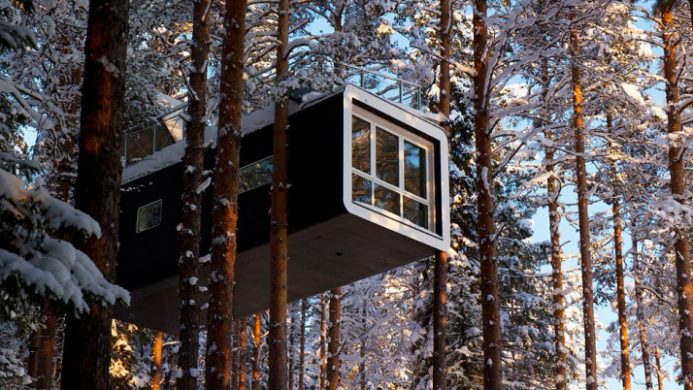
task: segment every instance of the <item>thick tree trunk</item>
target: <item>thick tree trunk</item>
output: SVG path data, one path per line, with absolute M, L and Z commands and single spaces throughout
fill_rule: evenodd
M 85 68 L 82 89 L 82 102 L 78 170 L 75 197 L 76 207 L 92 216 L 101 226 L 102 234 L 100 238 L 90 238 L 81 248 L 94 262 L 107 280 L 114 281 L 117 258 L 117 239 L 120 205 L 120 188 L 122 173 L 121 157 L 122 149 L 122 111 L 124 97 L 126 72 L 126 58 L 129 2 L 121 0 L 90 0 L 85 49 Z M 71 315 L 67 316 L 65 335 L 62 374 L 62 388 L 66 390 L 81 389 L 106 389 L 108 385 L 111 345 L 111 308 L 94 303 L 89 313 L 77 318 Z
M 178 362 L 182 375 L 176 382 L 178 390 L 195 390 L 197 386 L 200 309 L 198 289 L 202 199 L 199 189 L 203 179 L 204 161 L 204 140 L 207 97 L 207 61 L 209 53 L 209 29 L 208 14 L 211 0 L 195 0 L 193 8 L 192 70 L 189 77 L 190 93 L 188 112 L 190 119 L 186 128 L 186 146 L 184 160 L 183 184 L 180 237 L 179 274 L 178 294 L 179 298 L 179 319 L 180 327 L 179 336 L 180 344 Z
M 319 364 L 320 367 L 318 380 L 320 389 L 326 389 L 327 355 L 327 301 L 327 297 L 326 293 L 322 293 L 320 297 L 320 321 L 319 354 L 320 361 Z
M 287 365 L 287 284 L 288 258 L 288 139 L 287 135 L 288 127 L 288 110 L 286 94 L 276 97 L 273 134 L 273 165 L 271 199 L 271 220 L 270 224 L 271 236 L 270 295 L 269 350 L 269 390 L 281 390 L 286 389 L 288 380 Z M 277 85 L 288 76 L 288 38 L 289 0 L 279 0 L 279 11 L 277 38 L 278 38 L 276 68 L 276 79 Z
M 261 344 L 262 340 L 261 336 L 262 328 L 262 318 L 261 314 L 254 314 L 253 335 L 253 344 L 252 381 L 251 386 L 252 390 L 260 390 L 260 364 Z
M 448 253 L 443 251 L 436 251 L 435 256 L 434 274 L 433 321 L 434 342 L 433 349 L 433 390 L 446 390 L 446 340 L 447 316 L 446 306 L 447 298 L 447 287 Z M 439 31 L 439 36 L 441 47 L 441 55 L 439 83 L 440 94 L 439 101 L 439 112 L 448 118 L 450 114 L 450 97 L 451 93 L 450 72 L 450 64 L 447 60 L 450 55 L 451 12 L 450 5 L 450 0 L 441 0 L 441 13 Z M 444 128 L 448 133 L 450 127 L 446 124 Z
M 55 348 L 56 330 L 59 314 L 50 301 L 45 299 L 43 305 L 44 324 L 32 335 L 29 358 L 28 373 L 31 377 L 35 379 L 34 385 L 36 390 L 50 390 L 52 387 L 53 373 L 53 361 Z
M 583 92 L 579 67 L 577 61 L 580 53 L 579 38 L 578 32 L 575 26 L 571 26 L 570 35 L 570 47 L 572 59 L 571 69 L 573 96 L 573 124 L 575 136 L 576 169 L 578 201 L 580 248 L 580 255 L 582 275 L 583 297 L 583 314 L 585 349 L 586 385 L 587 390 L 597 390 L 597 362 L 593 291 L 592 284 L 592 265 L 590 241 L 585 151 L 585 143 L 583 111 L 582 105 L 583 101 Z
M 338 287 L 330 290 L 329 313 L 329 326 L 328 349 L 327 372 L 327 389 L 332 390 L 337 390 L 340 385 L 340 360 L 341 338 L 341 305 L 340 298 L 342 288 Z
M 488 63 L 487 48 L 488 35 L 486 23 L 487 7 L 487 0 L 474 0 L 475 10 L 473 18 L 473 31 L 474 63 L 476 74 L 474 78 L 474 96 L 475 115 L 474 120 L 477 155 L 476 185 L 478 194 L 477 202 L 478 224 L 477 230 L 479 243 L 481 300 L 483 329 L 483 374 L 485 390 L 494 390 L 502 388 L 500 310 L 498 279 L 498 268 L 495 244 L 495 227 L 493 217 L 494 204 L 493 189 L 493 155 L 489 121 L 487 86 Z
M 306 307 L 307 305 L 305 298 L 301 300 L 300 329 L 299 351 L 298 374 L 298 390 L 305 390 L 305 381 L 304 377 L 305 373 L 305 333 Z
M 159 390 L 162 379 L 162 366 L 163 332 L 159 331 L 154 332 L 154 337 L 152 345 L 151 380 L 151 390 Z
M 678 202 L 684 204 L 686 188 L 684 166 L 684 153 L 682 145 L 683 140 L 673 141 L 673 136 L 681 132 L 682 128 L 681 118 L 678 105 L 679 100 L 677 51 L 680 39 L 679 35 L 670 31 L 673 27 L 674 17 L 671 6 L 662 10 L 661 22 L 663 31 L 662 33 L 664 72 L 666 83 L 667 113 L 667 130 L 671 137 L 669 152 L 670 189 L 674 199 Z M 674 229 L 676 240 L 674 246 L 675 256 L 679 314 L 681 367 L 685 390 L 693 390 L 693 284 L 691 280 L 690 247 L 688 237 L 689 231 L 684 227 L 678 227 Z
M 642 300 L 642 276 L 639 263 L 638 254 L 638 243 L 636 233 L 636 227 L 634 223 L 631 234 L 632 240 L 632 245 L 631 249 L 633 256 L 634 289 L 636 308 L 636 316 L 640 345 L 641 343 L 641 350 L 646 389 L 651 390 L 653 389 L 651 374 L 649 350 L 644 310 Z
M 222 56 L 221 79 L 217 146 L 214 179 L 214 196 L 210 279 L 209 284 L 209 295 L 206 370 L 206 385 L 209 390 L 227 390 L 230 385 L 231 333 L 232 321 L 233 289 L 235 277 L 237 213 L 237 201 L 239 190 L 239 164 L 243 91 L 245 20 L 246 0 L 232 0 L 226 2 L 226 14 L 225 19 L 226 31 Z

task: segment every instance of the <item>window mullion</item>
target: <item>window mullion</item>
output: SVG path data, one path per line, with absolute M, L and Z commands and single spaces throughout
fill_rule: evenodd
M 370 130 L 369 134 L 370 140 L 370 174 L 372 178 L 377 178 L 376 171 L 376 128 L 375 124 L 371 121 L 369 121 Z M 371 205 L 375 205 L 375 185 L 371 185 Z

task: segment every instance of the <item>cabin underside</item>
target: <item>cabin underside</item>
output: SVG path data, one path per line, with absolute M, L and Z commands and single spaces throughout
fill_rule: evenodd
M 349 214 L 343 214 L 337 217 L 289 235 L 289 261 L 288 288 L 289 300 L 293 301 L 320 293 L 333 287 L 347 284 L 432 255 L 430 247 L 359 217 Z M 178 277 L 172 277 L 144 287 L 131 291 L 131 307 L 116 309 L 116 317 L 121 320 L 173 334 L 178 333 L 178 300 L 177 295 Z M 234 315 L 240 318 L 269 308 L 269 243 L 238 254 L 236 269 L 236 285 L 234 295 Z M 208 263 L 203 267 L 201 280 L 207 280 Z M 202 312 L 202 322 L 206 317 L 206 312 Z M 201 296 L 202 301 L 206 302 L 206 296 Z

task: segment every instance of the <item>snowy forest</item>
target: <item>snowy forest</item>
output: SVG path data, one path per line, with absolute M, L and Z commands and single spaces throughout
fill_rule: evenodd
M 689 0 L 85 0 L 0 0 L 0 389 L 282 389 L 521 389 L 693 389 L 693 272 L 691 262 L 693 231 L 693 53 L 693 2 Z M 296 300 L 290 299 L 293 233 L 291 216 L 309 211 L 291 208 L 291 154 L 290 104 L 336 93 L 350 84 L 432 122 L 447 136 L 447 168 L 450 242 L 448 251 L 431 248 L 428 257 Z M 176 332 L 152 329 L 122 320 L 135 294 L 116 280 L 123 248 L 121 200 L 132 190 L 125 186 L 138 162 L 167 156 L 180 149 L 181 206 L 176 213 L 175 264 Z M 264 311 L 235 317 L 234 285 L 250 276 L 236 271 L 239 227 L 239 195 L 253 184 L 243 183 L 241 140 L 247 135 L 246 118 L 269 111 L 272 157 L 265 195 L 272 206 L 257 211 L 268 218 L 266 263 L 269 302 Z M 184 122 L 182 140 L 171 131 L 171 118 Z M 211 218 L 202 217 L 205 193 L 211 198 Z M 346 272 L 351 264 L 336 263 L 327 272 Z M 211 230 L 209 243 L 201 238 L 205 227 Z

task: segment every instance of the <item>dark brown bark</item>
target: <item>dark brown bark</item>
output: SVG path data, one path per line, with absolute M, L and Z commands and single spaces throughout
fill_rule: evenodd
M 245 19 L 246 0 L 226 1 L 225 24 L 226 28 L 222 58 L 218 134 L 214 180 L 214 196 L 210 279 L 209 284 L 209 296 L 206 371 L 206 383 L 207 389 L 227 390 L 230 385 L 232 342 L 231 338 L 233 295 L 233 286 L 235 282 L 236 234 L 238 214 L 237 201 L 239 190 L 239 165 L 243 92 Z
M 664 378 L 664 374 L 661 368 L 661 352 L 659 348 L 655 348 L 655 357 L 656 369 L 658 386 L 658 390 L 664 390 L 664 386 L 663 382 Z
M 246 320 L 244 317 L 239 323 L 239 337 L 238 348 L 240 349 L 239 354 L 239 361 L 238 365 L 239 369 L 238 379 L 239 381 L 238 390 L 245 389 L 247 381 L 247 375 L 246 371 L 247 367 L 247 327 Z
M 199 189 L 203 179 L 204 161 L 204 141 L 207 95 L 207 61 L 209 54 L 209 29 L 208 14 L 211 0 L 195 0 L 193 7 L 193 41 L 191 49 L 192 70 L 189 76 L 190 94 L 188 109 L 189 121 L 186 128 L 186 146 L 184 160 L 183 184 L 180 237 L 179 274 L 178 294 L 179 298 L 179 320 L 180 326 L 179 337 L 180 343 L 178 362 L 182 375 L 175 384 L 179 390 L 196 390 L 197 384 L 200 308 L 198 289 L 202 199 L 202 195 Z
M 577 62 L 580 52 L 579 34 L 576 27 L 571 25 L 570 34 L 570 48 L 572 59 L 571 69 L 573 100 L 573 125 L 575 136 L 576 170 L 577 182 L 580 247 L 580 256 L 582 276 L 584 338 L 585 346 L 586 389 L 591 390 L 597 390 L 597 362 L 593 291 L 592 284 L 592 265 L 588 205 L 587 185 L 585 155 L 585 133 L 583 111 L 583 92 L 579 66 Z
M 681 367 L 685 390 L 693 390 L 693 332 L 693 284 L 691 280 L 690 245 L 688 238 L 689 231 L 684 227 L 676 227 L 674 231 L 677 238 L 674 245 L 675 255 L 679 315 Z M 668 5 L 661 13 L 664 72 L 666 82 L 667 114 L 667 131 L 671 136 L 681 132 L 682 128 L 680 112 L 678 107 L 679 97 L 678 79 L 679 67 L 677 60 L 677 53 L 680 40 L 679 34 L 672 32 L 674 21 L 672 7 Z M 686 188 L 684 166 L 684 153 L 681 140 L 677 141 L 672 140 L 669 149 L 670 188 L 674 199 L 684 205 Z
M 446 340 L 447 316 L 446 304 L 447 300 L 447 287 L 448 253 L 443 251 L 436 251 L 434 269 L 433 326 L 434 338 L 432 362 L 433 366 L 433 390 L 446 390 Z M 439 31 L 439 36 L 441 47 L 441 55 L 439 83 L 440 94 L 438 111 L 448 119 L 450 113 L 450 97 L 451 93 L 450 72 L 450 64 L 447 60 L 450 55 L 451 12 L 450 5 L 450 0 L 441 0 L 441 13 Z M 444 128 L 446 133 L 450 130 L 446 122 Z
M 494 204 L 493 191 L 493 157 L 487 89 L 488 58 L 487 54 L 488 34 L 486 23 L 487 7 L 487 0 L 474 0 L 475 10 L 473 18 L 473 42 L 475 75 L 474 80 L 474 100 L 475 112 L 474 121 L 477 156 L 476 184 L 478 195 L 477 201 L 478 221 L 477 231 L 479 243 L 481 300 L 483 329 L 483 377 L 485 390 L 496 390 L 502 388 L 501 355 L 500 307 L 499 297 L 498 272 L 495 243 L 495 227 L 493 217 Z
M 307 305 L 305 298 L 301 300 L 300 329 L 299 351 L 298 374 L 298 390 L 305 390 L 305 381 L 304 377 L 305 373 L 305 329 L 306 311 Z
M 641 352 L 646 388 L 648 390 L 652 390 L 653 386 L 652 382 L 648 340 L 647 336 L 644 311 L 642 300 L 642 275 L 638 258 L 638 243 L 634 225 L 631 233 L 632 241 L 632 245 L 631 249 L 633 256 L 634 290 L 636 309 L 636 316 L 640 345 L 641 343 Z
M 152 347 L 152 355 L 151 378 L 151 390 L 159 390 L 162 379 L 162 360 L 163 338 L 163 333 L 160 331 L 155 331 L 154 335 Z
M 52 385 L 53 375 L 53 362 L 55 347 L 57 322 L 60 314 L 49 300 L 45 299 L 43 305 L 43 310 L 44 321 L 41 327 L 32 335 L 29 358 L 28 375 L 35 379 L 34 385 L 36 390 L 50 390 Z
M 260 386 L 260 362 L 261 344 L 262 340 L 261 336 L 262 328 L 262 318 L 261 314 L 254 314 L 253 333 L 253 350 L 252 381 L 251 386 L 252 390 L 259 390 Z
M 341 287 L 330 290 L 329 313 L 329 326 L 328 349 L 327 372 L 327 389 L 332 390 L 337 390 L 340 385 L 340 360 L 341 338 Z
M 239 345 L 240 341 L 239 330 L 239 322 L 234 322 L 232 326 L 232 330 L 233 348 L 232 350 L 233 356 L 231 360 L 231 389 L 234 390 L 238 389 L 239 385 L 239 374 L 240 352 Z
M 286 95 L 277 97 L 275 104 L 275 109 L 273 135 L 273 165 L 271 199 L 271 220 L 270 224 L 271 236 L 270 294 L 269 349 L 269 375 L 268 386 L 270 390 L 281 390 L 286 389 L 288 380 L 287 363 L 287 335 L 286 331 L 287 313 L 288 246 L 288 139 L 287 135 L 288 127 L 288 109 Z M 289 0 L 279 0 L 279 9 L 277 39 L 276 82 L 279 83 L 288 76 L 288 38 Z
M 326 385 L 327 359 L 327 310 L 327 295 L 323 292 L 320 297 L 320 326 L 319 349 L 319 356 L 320 360 L 319 365 L 320 367 L 318 380 L 320 389 L 325 389 Z
M 117 258 L 117 239 L 120 205 L 120 188 L 122 173 L 121 157 L 122 145 L 122 110 L 124 97 L 126 72 L 126 58 L 129 2 L 121 0 L 90 0 L 85 49 L 85 66 L 82 88 L 82 102 L 78 170 L 75 195 L 75 206 L 90 215 L 101 225 L 102 237 L 88 239 L 81 248 L 94 262 L 107 280 L 114 281 Z M 108 385 L 111 345 L 111 328 L 112 308 L 93 303 L 89 313 L 77 318 L 71 315 L 67 316 L 64 345 L 64 355 L 61 380 L 63 389 L 106 389 Z

